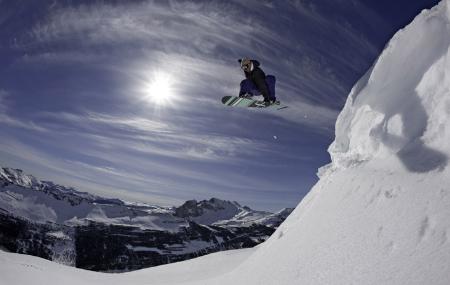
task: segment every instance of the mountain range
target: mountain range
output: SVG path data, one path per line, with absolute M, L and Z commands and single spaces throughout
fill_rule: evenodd
M 184 260 L 222 250 L 252 247 L 266 240 L 294 209 L 287 208 L 275 213 L 253 210 L 236 202 L 213 198 L 201 201 L 190 200 L 179 206 L 164 207 L 142 203 L 132 203 L 116 199 L 105 198 L 56 184 L 49 181 L 41 181 L 19 169 L 0 168 L 0 246 L 9 251 L 33 255 L 80 268 L 98 271 L 118 272 L 132 270 Z

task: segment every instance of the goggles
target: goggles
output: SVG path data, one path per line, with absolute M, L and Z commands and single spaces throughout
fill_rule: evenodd
M 250 72 L 251 70 L 252 64 L 250 60 L 245 60 L 247 61 L 242 61 L 241 65 L 241 69 L 247 72 Z

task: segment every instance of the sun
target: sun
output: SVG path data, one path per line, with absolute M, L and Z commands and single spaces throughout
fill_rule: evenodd
M 144 92 L 146 101 L 159 105 L 163 105 L 169 102 L 174 98 L 173 83 L 173 79 L 169 74 L 161 72 L 156 72 L 150 80 L 145 84 L 145 88 Z

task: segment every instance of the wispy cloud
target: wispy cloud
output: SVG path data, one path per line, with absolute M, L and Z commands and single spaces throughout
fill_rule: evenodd
M 165 164 L 158 161 L 154 161 L 147 156 L 139 155 L 131 155 L 117 146 L 107 151 L 101 148 L 91 148 L 86 151 L 81 148 L 71 150 L 68 144 L 64 155 L 72 156 L 78 152 L 96 159 L 89 162 L 60 158 L 14 139 L 9 137 L 4 137 L 0 144 L 0 152 L 9 153 L 21 162 L 25 162 L 26 168 L 31 168 L 35 165 L 39 166 L 35 174 L 46 179 L 53 179 L 60 183 L 75 187 L 79 189 L 106 196 L 135 200 L 139 197 L 140 201 L 157 202 L 165 204 L 182 201 L 182 197 L 209 197 L 211 189 L 215 190 L 216 195 L 226 196 L 221 191 L 236 189 L 248 190 L 255 189 L 263 191 L 269 187 L 266 181 L 248 180 L 247 176 L 231 172 L 217 174 L 213 171 L 209 172 L 197 170 L 185 167 L 178 162 Z M 83 135 L 82 140 L 87 137 Z M 175 196 L 174 192 L 179 192 Z
M 75 187 L 79 190 L 86 191 L 107 197 L 116 197 L 132 201 L 144 201 L 171 205 L 181 202 L 183 199 L 173 197 L 173 193 L 167 190 L 167 182 L 156 179 L 150 175 L 140 175 L 124 169 L 119 169 L 112 166 L 101 165 L 97 162 L 91 164 L 78 161 L 59 158 L 53 155 L 21 142 L 15 138 L 3 137 L 0 143 L 0 153 L 7 154 L 12 157 L 9 161 L 14 165 L 20 165 L 34 175 L 41 179 L 52 180 L 58 183 L 71 187 Z
M 48 130 L 38 125 L 31 121 L 25 121 L 17 119 L 15 119 L 5 114 L 0 114 L 0 123 L 10 126 L 14 127 L 19 128 L 43 132 Z
M 32 121 L 28 121 L 16 118 L 13 117 L 7 114 L 8 108 L 8 100 L 9 94 L 7 91 L 3 90 L 0 89 L 0 123 L 6 125 L 13 127 L 25 129 L 42 132 L 47 131 L 44 127 L 37 125 L 36 123 Z
M 191 41 L 191 46 L 183 51 L 190 52 L 192 47 L 199 49 L 195 52 L 207 52 L 217 47 L 217 43 L 226 43 L 233 46 L 243 44 L 234 40 L 238 38 L 249 40 L 262 27 L 254 28 L 256 24 L 262 24 L 249 17 L 245 18 L 236 5 L 224 2 L 210 2 L 198 3 L 186 1 L 173 1 L 165 2 L 146 1 L 144 2 L 108 4 L 103 2 L 75 7 L 55 7 L 51 12 L 47 20 L 35 27 L 30 34 L 39 42 L 57 42 L 71 38 L 84 39 L 82 45 L 90 45 L 110 43 L 118 44 L 129 43 L 142 44 L 143 42 L 167 51 L 167 47 L 180 51 L 184 46 L 178 44 L 187 40 Z M 239 18 L 241 21 L 232 21 Z
M 39 118 L 58 119 L 58 126 L 54 126 L 55 122 L 51 123 L 60 134 L 68 131 L 72 135 L 85 138 L 105 147 L 112 148 L 122 148 L 142 153 L 188 160 L 198 160 L 223 161 L 240 157 L 253 155 L 257 152 L 261 153 L 268 149 L 263 143 L 248 139 L 224 135 L 210 135 L 199 132 L 194 129 L 190 129 L 167 122 L 157 121 L 141 117 L 123 117 L 91 112 L 84 115 L 80 115 L 68 113 L 40 113 Z M 76 125 L 76 128 L 65 127 L 69 125 Z
M 366 63 L 360 60 L 364 54 L 375 53 L 377 49 L 347 22 L 336 22 L 319 13 L 313 2 L 293 1 L 287 4 L 273 4 L 264 7 L 269 10 L 276 9 L 288 12 L 294 8 L 298 16 L 279 19 L 279 26 L 299 26 L 301 32 L 302 24 L 313 25 L 318 34 L 324 34 L 333 29 L 342 40 L 338 41 L 326 40 L 327 42 L 318 46 L 316 39 L 305 30 L 304 34 L 288 32 L 279 33 L 271 27 L 275 14 L 266 10 L 263 15 L 253 12 L 260 3 L 250 1 L 246 4 L 214 1 L 208 2 L 171 1 L 164 3 L 149 1 L 145 2 L 108 4 L 103 2 L 73 7 L 54 6 L 46 20 L 35 26 L 30 34 L 32 41 L 48 45 L 67 43 L 63 51 L 55 50 L 49 53 L 33 55 L 44 60 L 74 60 L 82 58 L 80 48 L 85 51 L 86 62 L 91 62 L 93 55 L 102 56 L 101 49 L 91 48 L 97 46 L 116 46 L 108 52 L 121 64 L 120 70 L 125 73 L 134 74 L 137 80 L 141 71 L 148 73 L 148 65 L 153 69 L 163 66 L 175 74 L 181 90 L 186 94 L 197 94 L 209 89 L 221 94 L 235 94 L 241 75 L 235 65 L 234 59 L 244 55 L 255 56 L 262 59 L 267 72 L 278 75 L 278 93 L 280 97 L 297 108 L 313 109 L 324 112 L 323 117 L 330 117 L 343 103 L 350 86 L 343 83 L 343 76 L 330 66 L 333 61 L 340 64 L 342 69 L 355 69 Z M 333 127 L 333 120 L 302 120 L 302 110 L 285 116 L 283 112 L 274 114 L 295 122 L 300 121 L 323 128 Z M 139 55 L 135 64 L 123 67 L 122 60 L 124 53 L 129 60 L 131 50 L 137 51 Z M 213 104 L 218 101 L 201 93 L 193 98 Z M 343 54 L 346 45 L 352 45 L 361 55 Z M 231 58 L 223 58 L 227 49 Z M 297 17 L 301 20 L 297 23 L 292 21 Z

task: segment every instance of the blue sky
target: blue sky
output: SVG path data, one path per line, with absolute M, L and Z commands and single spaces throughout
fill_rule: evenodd
M 295 206 L 317 180 L 316 169 L 330 161 L 326 150 L 334 136 L 334 123 L 351 88 L 371 65 L 393 33 L 411 21 L 421 9 L 431 7 L 439 1 L 370 1 L 366 0 L 288 1 L 21 1 L 0 1 L 0 165 L 22 169 L 38 177 L 108 197 L 166 205 L 178 205 L 188 199 L 205 199 L 213 197 L 237 201 L 256 209 L 273 210 Z M 290 107 L 278 112 L 226 108 L 220 101 L 221 96 L 238 94 L 239 82 L 244 78 L 236 59 L 244 57 L 258 58 L 264 71 L 277 77 L 277 97 Z M 163 85 L 163 90 L 155 92 L 155 86 Z

